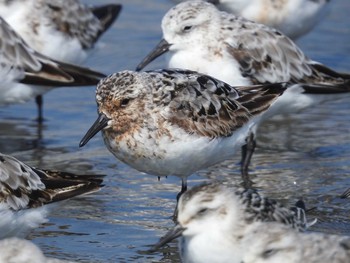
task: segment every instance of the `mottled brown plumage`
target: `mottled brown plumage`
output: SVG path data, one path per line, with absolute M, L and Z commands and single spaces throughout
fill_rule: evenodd
M 142 127 L 143 123 L 151 121 L 151 113 L 160 112 L 159 120 L 167 122 L 171 125 L 176 125 L 188 133 L 211 137 L 230 136 L 236 130 L 248 122 L 252 117 L 265 111 L 269 106 L 281 93 L 281 85 L 277 84 L 264 86 L 260 85 L 235 89 L 227 84 L 205 75 L 201 75 L 191 71 L 171 70 L 164 70 L 157 72 L 139 73 L 123 72 L 112 75 L 100 82 L 97 92 L 97 101 L 100 108 L 99 112 L 105 113 L 118 124 L 114 129 L 120 136 L 125 131 L 130 132 L 129 127 Z M 141 116 L 134 118 L 129 114 L 132 109 L 136 109 Z M 124 117 L 133 119 L 124 121 Z M 122 105 L 127 101 L 128 106 Z M 141 87 L 136 88 L 137 84 Z
M 125 71 L 113 74 L 100 82 L 97 88 L 96 95 L 99 117 L 80 142 L 80 146 L 84 146 L 95 134 L 101 130 L 107 148 L 120 160 L 141 171 L 159 176 L 174 175 L 182 177 L 184 187 L 186 178 L 194 172 L 230 158 L 238 147 L 245 143 L 245 138 L 249 131 L 260 121 L 261 117 L 273 103 L 285 91 L 285 85 L 279 84 L 250 86 L 235 88 L 212 77 L 187 70 L 175 69 L 140 72 Z

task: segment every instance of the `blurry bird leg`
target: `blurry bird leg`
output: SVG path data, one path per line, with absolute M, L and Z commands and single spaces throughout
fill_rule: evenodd
M 37 105 L 38 111 L 38 116 L 37 121 L 40 123 L 44 122 L 43 121 L 43 111 L 42 107 L 43 103 L 43 99 L 42 95 L 37 95 L 39 96 L 36 96 L 35 100 Z
M 251 187 L 253 183 L 250 179 L 249 176 L 248 171 L 251 159 L 253 154 L 256 147 L 256 143 L 253 132 L 252 134 L 251 132 L 246 139 L 246 144 L 242 146 L 242 152 L 241 169 L 241 173 L 243 181 L 243 185 L 246 189 Z
M 179 199 L 183 193 L 187 191 L 187 177 L 182 177 L 182 185 L 181 190 L 178 194 L 177 197 L 177 201 L 178 203 Z
M 187 177 L 183 177 L 182 180 L 182 185 L 181 190 L 177 195 L 176 199 L 177 199 L 176 205 L 173 215 L 173 220 L 176 224 L 177 221 L 177 218 L 178 204 L 179 199 L 183 193 L 187 191 Z

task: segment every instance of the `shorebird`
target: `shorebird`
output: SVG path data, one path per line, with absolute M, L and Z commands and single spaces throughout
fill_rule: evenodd
M 329 12 L 330 0 L 208 0 L 206 1 L 215 4 L 218 9 L 230 13 L 246 18 L 247 20 L 251 20 L 277 29 L 292 39 L 296 39 L 311 31 L 318 23 L 322 22 Z M 184 2 L 180 0 L 173 0 L 176 2 Z
M 236 150 L 244 144 L 247 135 L 261 119 L 264 113 L 285 90 L 284 84 L 261 85 L 242 87 L 237 89 L 209 76 L 186 70 L 157 70 L 159 71 L 142 72 L 124 71 L 113 74 L 101 81 L 97 87 L 96 98 L 98 109 L 98 118 L 80 142 L 80 147 L 84 146 L 94 135 L 101 131 L 106 145 L 110 152 L 123 162 L 140 171 L 159 176 L 175 175 L 182 178 L 182 188 L 180 194 L 187 190 L 187 177 L 197 171 L 231 158 Z
M 151 252 L 158 249 L 175 238 L 180 237 L 179 248 L 182 262 L 200 263 L 204 262 L 231 263 L 260 263 L 264 262 L 269 263 L 285 262 L 289 263 L 306 262 L 334 262 L 343 263 L 348 262 L 350 254 L 350 237 L 307 232 L 303 232 L 309 225 L 304 216 L 300 217 L 293 211 L 284 207 L 276 201 L 260 196 L 257 192 L 251 189 L 241 189 L 228 187 L 219 182 L 215 182 L 197 186 L 187 191 L 180 197 L 178 205 L 178 224 L 172 229 L 152 248 Z
M 94 48 L 97 42 L 102 35 L 113 23 L 120 13 L 122 6 L 119 4 L 110 4 L 94 7 L 89 7 L 83 4 L 78 0 L 13 0 L 9 1 L 5 0 L 0 0 L 0 15 L 31 48 L 52 59 L 66 63 L 79 64 L 83 63 Z M 38 120 L 43 121 L 42 112 L 42 93 L 37 93 L 35 96 L 38 109 Z M 94 85 L 98 83 L 85 84 L 88 85 Z
M 265 119 L 275 115 L 300 111 L 312 105 L 319 104 L 335 98 L 329 93 L 344 93 L 350 91 L 350 75 L 336 72 L 322 64 L 307 58 L 294 42 L 280 32 L 267 26 L 250 21 L 225 12 L 221 12 L 212 4 L 202 1 L 188 1 L 177 5 L 169 10 L 162 19 L 163 38 L 153 51 L 152 50 L 138 66 L 136 70 L 141 70 L 154 59 L 167 52 L 168 67 L 188 69 L 212 76 L 234 86 L 243 86 L 257 84 L 277 83 L 284 82 L 288 85 L 288 89 L 264 115 Z M 255 148 L 256 129 L 247 137 L 247 143 L 242 150 L 243 154 L 242 161 L 242 174 L 244 178 L 248 178 L 248 167 Z
M 46 218 L 50 210 L 54 208 L 53 203 L 71 198 L 76 196 L 90 193 L 98 191 L 101 187 L 102 180 L 101 175 L 79 175 L 60 171 L 39 169 L 31 167 L 15 158 L 11 156 L 0 153 L 0 239 L 13 236 L 24 237 L 28 234 L 30 230 L 47 221 Z
M 2 81 L 0 88 L 0 105 L 5 105 L 25 102 L 35 97 L 43 94 L 55 87 L 72 86 L 85 86 L 97 84 L 99 80 L 105 76 L 104 74 L 85 68 L 53 60 L 35 51 L 27 45 L 19 35 L 0 17 L 0 41 L 1 47 L 0 52 L 1 56 L 0 61 L 0 74 Z M 40 111 L 39 118 L 41 118 Z

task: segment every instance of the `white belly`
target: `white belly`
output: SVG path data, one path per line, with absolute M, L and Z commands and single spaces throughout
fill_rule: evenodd
M 156 135 L 148 136 L 150 134 L 144 130 L 140 133 L 116 143 L 114 139 L 110 135 L 105 132 L 103 133 L 104 139 L 108 149 L 120 160 L 140 171 L 159 176 L 175 175 L 181 177 L 186 177 L 197 171 L 231 158 L 238 149 L 245 143 L 245 139 L 249 131 L 255 123 L 251 122 L 249 124 L 239 129 L 231 136 L 212 139 L 198 135 L 185 133 L 182 129 L 173 126 L 172 137 L 164 136 L 157 140 L 153 139 Z

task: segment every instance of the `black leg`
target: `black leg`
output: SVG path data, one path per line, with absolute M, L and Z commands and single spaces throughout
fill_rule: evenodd
M 176 198 L 177 200 L 176 206 L 173 214 L 173 220 L 176 224 L 177 222 L 177 216 L 178 206 L 178 202 L 182 194 L 187 191 L 187 177 L 183 177 L 182 180 L 182 184 L 181 191 L 178 193 Z
M 245 188 L 251 188 L 253 183 L 250 179 L 249 176 L 248 171 L 250 162 L 253 154 L 256 147 L 256 143 L 253 132 L 252 134 L 251 132 L 246 139 L 246 144 L 242 146 L 242 152 L 241 169 L 241 173 L 243 181 L 243 184 Z
M 182 185 L 181 190 L 178 194 L 177 197 L 177 201 L 178 203 L 179 199 L 183 193 L 187 191 L 187 177 L 183 177 L 182 180 Z
M 42 111 L 43 99 L 42 95 L 38 95 L 35 100 L 37 105 L 38 111 L 38 116 L 37 121 L 40 123 L 44 122 L 43 121 L 43 113 Z

